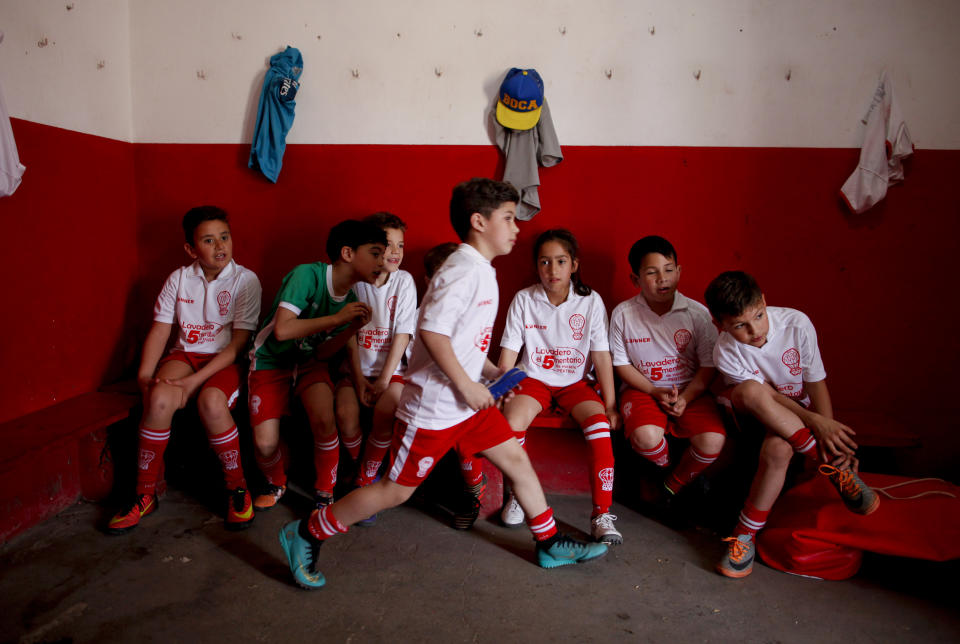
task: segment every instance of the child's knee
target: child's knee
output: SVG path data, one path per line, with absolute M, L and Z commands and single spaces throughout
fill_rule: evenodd
M 400 485 L 385 478 L 372 485 L 378 486 L 380 491 L 381 499 L 384 503 L 388 503 L 390 507 L 398 506 L 406 502 L 412 495 L 416 488 Z
M 150 388 L 146 401 L 147 413 L 153 415 L 168 415 L 172 417 L 173 413 L 178 409 L 182 396 L 182 389 L 162 383 L 159 383 Z
M 276 453 L 279 443 L 279 430 L 267 426 L 260 425 L 253 428 L 253 434 L 254 444 L 257 451 L 261 456 L 268 457 Z
M 760 460 L 769 468 L 787 469 L 794 454 L 792 446 L 785 440 L 778 437 L 769 437 L 763 443 L 760 454 Z
M 664 429 L 655 425 L 643 425 L 634 429 L 629 435 L 630 443 L 634 450 L 650 450 L 656 447 L 664 437 Z
M 709 454 L 718 454 L 722 449 L 726 439 L 725 435 L 717 432 L 705 432 L 694 437 L 691 441 L 700 451 Z
M 226 395 L 220 390 L 213 388 L 209 388 L 201 391 L 197 398 L 197 408 L 202 422 L 206 425 L 213 421 L 219 421 L 230 415 Z
M 771 392 L 769 388 L 762 384 L 753 380 L 749 380 L 737 385 L 731 392 L 731 400 L 735 408 L 752 412 L 756 410 L 769 396 Z

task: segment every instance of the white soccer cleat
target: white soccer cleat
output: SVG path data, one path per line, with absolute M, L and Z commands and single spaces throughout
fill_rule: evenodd
M 594 540 L 601 543 L 611 544 L 621 544 L 623 540 L 622 534 L 614 527 L 614 522 L 618 517 L 609 513 L 603 513 L 593 518 L 591 532 Z
M 501 512 L 501 520 L 504 526 L 512 528 L 519 527 L 524 524 L 525 515 L 523 510 L 513 494 L 511 493 Z

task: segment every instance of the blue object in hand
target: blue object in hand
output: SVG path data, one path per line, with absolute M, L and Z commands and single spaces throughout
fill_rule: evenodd
M 494 399 L 498 399 L 507 393 L 517 384 L 528 376 L 521 368 L 514 367 L 502 375 L 487 387 Z

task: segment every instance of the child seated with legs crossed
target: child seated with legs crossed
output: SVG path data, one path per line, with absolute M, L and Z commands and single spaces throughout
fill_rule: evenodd
M 677 291 L 681 273 L 676 250 L 669 241 L 659 236 L 645 236 L 633 245 L 628 256 L 632 283 L 641 291 L 638 295 L 619 304 L 612 312 L 610 338 L 614 366 L 623 383 L 621 402 L 626 437 L 635 451 L 666 473 L 655 503 L 663 508 L 670 508 L 673 498 L 717 459 L 724 443 L 726 435 L 717 405 L 707 390 L 715 374 L 713 351 L 717 333 L 705 306 Z M 667 434 L 690 441 L 677 465 L 670 470 L 671 462 L 666 438 Z
M 391 449 L 392 463 L 387 476 L 370 485 L 356 489 L 333 504 L 312 512 L 308 518 L 290 523 L 281 529 L 279 539 L 296 583 L 305 588 L 320 588 L 326 583 L 316 561 L 324 539 L 346 532 L 349 526 L 380 511 L 404 503 L 429 474 L 439 458 L 456 445 L 463 452 L 485 456 L 512 481 L 514 491 L 529 518 L 528 523 L 535 539 L 538 564 L 549 568 L 593 559 L 606 553 L 606 545 L 582 543 L 558 533 L 553 516 L 532 466 L 480 377 L 495 378 L 501 372 L 486 358 L 500 295 L 491 259 L 511 252 L 518 232 L 514 217 L 519 194 L 511 185 L 487 179 L 475 179 L 458 185 L 453 192 L 450 207 L 451 224 L 464 242 L 445 262 L 434 277 L 421 305 L 417 337 L 397 413 L 399 425 Z
M 500 369 L 506 371 L 514 366 L 522 349 L 521 367 L 529 376 L 514 388 L 515 396 L 504 405 L 504 414 L 522 446 L 525 442 L 526 430 L 538 414 L 555 406 L 572 417 L 582 429 L 589 455 L 592 502 L 591 531 L 594 540 L 610 544 L 622 544 L 622 534 L 614 527 L 615 515 L 611 514 L 614 473 L 614 461 L 610 431 L 619 424 L 611 357 L 609 351 L 606 309 L 600 296 L 581 280 L 578 244 L 573 234 L 564 228 L 542 232 L 534 244 L 534 257 L 539 283 L 517 292 L 510 306 L 501 342 Z M 500 515 L 504 525 L 514 527 L 523 524 L 524 514 L 514 495 L 510 495 Z M 593 367 L 600 386 L 603 399 L 586 379 Z
M 359 301 L 369 305 L 372 318 L 347 342 L 349 362 L 345 367 L 352 377 L 340 379 L 336 387 L 336 414 L 340 437 L 352 458 L 360 464 L 354 482 L 358 488 L 373 483 L 392 440 L 395 410 L 403 387 L 404 366 L 402 359 L 415 329 L 417 293 L 412 275 L 400 268 L 403 257 L 406 224 L 393 213 L 380 212 L 367 217 L 362 221 L 382 228 L 388 242 L 384 254 L 384 269 L 374 283 L 357 282 L 353 287 Z M 373 408 L 371 428 L 359 459 L 363 433 L 360 423 L 360 405 Z M 374 515 L 358 523 L 367 526 L 376 522 Z
M 768 515 L 783 487 L 788 467 L 795 452 L 820 463 L 819 471 L 831 480 L 849 511 L 865 515 L 877 509 L 880 497 L 857 476 L 856 444 L 853 429 L 835 420 L 815 330 L 808 317 L 795 309 L 767 306 L 762 291 L 752 276 L 740 271 L 720 273 L 705 290 L 705 300 L 712 315 L 723 331 L 714 349 L 714 361 L 731 387 L 726 394 L 737 417 L 757 420 L 767 430 L 760 451 L 758 468 L 733 535 L 727 538 L 727 552 L 717 566 L 718 573 L 738 579 L 751 573 L 755 555 L 755 535 L 764 527 Z
M 314 500 L 320 506 L 332 503 L 339 462 L 339 442 L 334 415 L 334 390 L 327 362 L 371 318 L 370 306 L 358 301 L 352 287 L 359 282 L 374 283 L 382 273 L 386 235 L 378 226 L 354 220 L 346 220 L 332 227 L 325 248 L 332 264 L 317 262 L 298 266 L 285 276 L 269 314 L 257 336 L 252 350 L 249 378 L 249 405 L 258 465 L 266 478 L 267 489 L 253 501 L 257 510 L 268 510 L 278 502 L 287 489 L 286 456 L 280 442 L 280 420 L 288 411 L 291 395 L 299 399 L 306 414 L 313 436 L 315 473 Z
M 156 302 L 153 324 L 145 341 L 138 376 L 138 383 L 144 398 L 144 411 L 139 430 L 139 458 L 135 500 L 113 517 L 106 528 L 109 534 L 122 534 L 134 530 L 141 518 L 157 510 L 156 484 L 160 475 L 174 413 L 195 396 L 200 418 L 211 446 L 220 459 L 229 496 L 224 526 L 235 531 L 249 526 L 254 516 L 240 457 L 239 434 L 231 413 L 239 396 L 242 372 L 235 359 L 242 354 L 257 323 L 260 307 L 261 287 L 256 274 L 234 262 L 232 236 L 227 213 L 215 206 L 200 206 L 184 214 L 182 225 L 186 241 L 183 248 L 194 263 L 174 271 L 167 279 Z M 175 342 L 167 355 L 162 355 L 175 325 L 177 329 Z

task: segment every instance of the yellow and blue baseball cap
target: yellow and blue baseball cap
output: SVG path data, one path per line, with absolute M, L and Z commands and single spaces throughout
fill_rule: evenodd
M 527 69 L 511 68 L 507 73 L 505 78 L 500 87 L 496 109 L 496 117 L 498 122 L 505 127 L 516 130 L 528 130 L 536 126 L 540 118 L 541 110 L 544 100 L 544 88 L 542 79 L 535 69 Z

